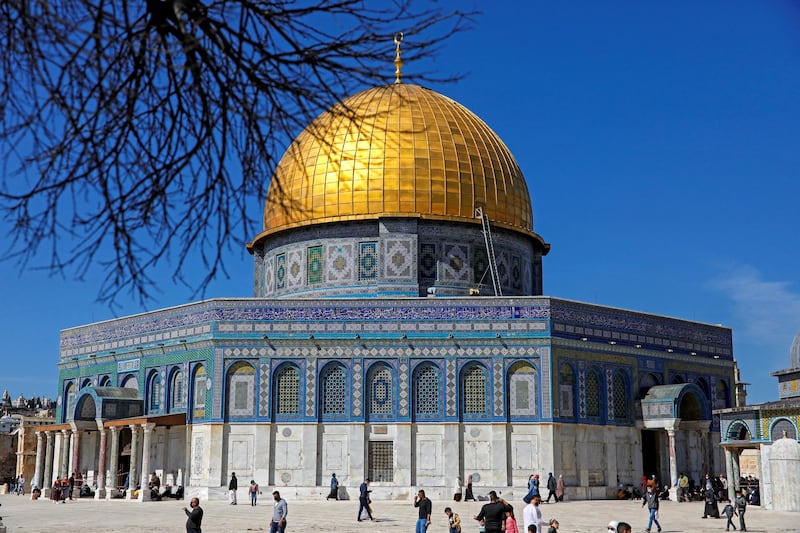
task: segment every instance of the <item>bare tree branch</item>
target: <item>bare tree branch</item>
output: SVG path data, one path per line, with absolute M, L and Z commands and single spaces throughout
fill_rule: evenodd
M 407 34 L 404 56 L 408 62 L 434 54 L 450 36 L 466 29 L 473 13 L 447 10 L 442 6 L 418 8 L 412 0 L 381 2 L 357 0 L 7 0 L 0 5 L 0 146 L 5 167 L 0 185 L 0 210 L 11 240 L 5 258 L 18 261 L 21 268 L 46 254 L 48 270 L 81 278 L 101 268 L 105 277 L 98 297 L 112 305 L 123 291 L 133 292 L 143 302 L 153 297 L 158 288 L 150 272 L 158 265 L 169 263 L 175 280 L 201 293 L 218 274 L 226 275 L 224 255 L 259 232 L 262 202 L 277 159 L 290 141 L 313 117 L 355 90 L 386 82 L 391 72 L 392 34 L 401 30 Z M 425 72 L 414 79 L 418 83 L 456 79 Z M 207 273 L 198 282 L 191 277 L 199 261 Z

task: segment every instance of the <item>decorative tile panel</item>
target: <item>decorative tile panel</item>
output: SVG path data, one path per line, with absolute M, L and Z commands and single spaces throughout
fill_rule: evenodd
M 353 361 L 352 372 L 352 403 L 352 410 L 353 416 L 358 417 L 362 415 L 363 396 L 362 373 L 363 366 L 360 360 Z
M 407 359 L 403 358 L 400 362 L 399 369 L 399 412 L 400 416 L 404 417 L 408 416 L 409 412 L 410 402 L 409 391 L 408 374 L 409 368 Z
M 270 371 L 270 363 L 268 360 L 263 362 L 259 365 L 260 388 L 259 395 L 259 415 L 266 418 L 269 414 L 269 399 L 270 389 L 269 385 L 270 381 L 269 379 Z
M 287 254 L 287 288 L 298 288 L 305 285 L 304 274 L 305 276 L 305 250 L 299 250 L 290 250 Z
M 419 267 L 420 271 L 420 278 L 431 281 L 436 279 L 437 275 L 437 245 L 434 243 L 422 243 L 420 246 Z
M 516 255 L 512 255 L 511 258 L 510 281 L 510 286 L 518 291 L 521 287 L 522 277 L 522 273 L 521 262 L 520 257 Z
M 494 361 L 494 416 L 502 416 L 504 412 L 503 391 L 504 393 L 503 380 L 504 375 L 502 361 Z
M 275 257 L 275 286 L 277 290 L 283 290 L 286 286 L 287 275 L 286 258 L 285 254 L 280 254 Z
M 491 284 L 491 277 L 489 271 L 489 265 L 488 258 L 485 247 L 473 246 L 472 251 L 473 279 L 473 283 L 480 283 Z
M 316 396 L 316 381 L 315 377 L 317 364 L 316 358 L 307 358 L 306 365 L 306 408 L 305 410 L 306 416 L 314 416 L 315 412 Z
M 322 283 L 323 279 L 324 270 L 323 257 L 323 246 L 314 246 L 307 249 L 307 279 L 309 285 Z
M 378 255 L 377 242 L 363 242 L 359 244 L 359 280 L 365 281 L 378 279 Z
M 275 261 L 268 260 L 265 262 L 264 275 L 264 287 L 265 295 L 272 295 L 275 291 L 276 280 L 275 279 Z
M 469 248 L 468 245 L 459 243 L 445 243 L 443 248 L 444 256 L 442 263 L 442 279 L 448 281 L 453 281 L 470 282 Z
M 328 282 L 349 282 L 354 281 L 355 277 L 354 272 L 354 247 L 352 243 L 342 243 L 340 244 L 331 244 L 326 247 L 326 273 Z
M 412 280 L 414 277 L 413 265 L 415 264 L 414 242 L 410 239 L 384 239 L 383 244 L 384 270 L 384 279 L 408 281 Z
M 451 358 L 446 360 L 446 410 L 447 416 L 457 416 L 457 404 L 456 391 L 457 387 L 456 368 L 456 360 Z

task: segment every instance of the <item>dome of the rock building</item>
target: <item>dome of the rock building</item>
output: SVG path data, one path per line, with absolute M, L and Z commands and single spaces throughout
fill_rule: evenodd
M 541 294 L 541 258 L 550 248 L 534 231 L 531 200 L 523 173 L 508 148 L 491 128 L 467 108 L 436 92 L 419 86 L 398 83 L 364 90 L 323 113 L 298 135 L 281 159 L 272 178 L 265 203 L 263 230 L 248 247 L 256 259 L 255 296 L 308 297 L 349 295 L 374 296 L 400 296 L 423 295 L 433 287 L 447 294 L 486 294 L 490 284 L 492 294 Z M 488 218 L 490 235 L 476 214 L 478 207 Z M 488 274 L 492 256 L 497 276 Z
M 481 206 L 494 224 L 531 232 L 534 228 L 530 196 L 521 170 L 505 144 L 482 120 L 462 105 L 436 92 L 416 85 L 393 84 L 366 90 L 351 97 L 321 115 L 295 139 L 278 165 L 269 188 L 264 215 L 264 232 L 269 233 L 300 225 L 393 216 L 474 220 L 476 207 Z

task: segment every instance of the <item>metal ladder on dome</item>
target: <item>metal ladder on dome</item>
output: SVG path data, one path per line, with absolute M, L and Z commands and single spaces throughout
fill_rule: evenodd
M 481 221 L 483 234 L 485 243 L 490 274 L 494 290 L 495 296 L 502 296 L 502 290 L 496 264 L 496 260 L 490 226 L 488 217 L 484 212 L 482 207 L 477 207 L 475 210 L 475 218 L 479 218 Z

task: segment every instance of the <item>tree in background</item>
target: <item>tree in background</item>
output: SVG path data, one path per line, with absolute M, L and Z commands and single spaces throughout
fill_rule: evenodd
M 80 278 L 99 266 L 105 276 L 98 297 L 112 304 L 122 291 L 129 291 L 145 302 L 157 287 L 151 273 L 157 265 L 168 263 L 176 280 L 201 293 L 217 275 L 225 274 L 224 251 L 241 245 L 260 230 L 261 207 L 275 164 L 291 139 L 320 112 L 357 88 L 391 81 L 394 32 L 405 31 L 404 58 L 412 60 L 434 55 L 446 39 L 467 28 L 471 13 L 448 11 L 434 3 L 403 0 L 380 2 L 365 0 L 6 0 L 0 4 L 0 143 L 5 168 L 0 186 L 0 211 L 8 226 L 9 246 L 4 255 L 25 267 L 38 257 L 47 256 L 46 269 Z M 203 279 L 192 281 L 189 267 L 197 271 L 197 260 L 203 262 Z M 415 81 L 447 81 L 431 73 L 421 73 Z

